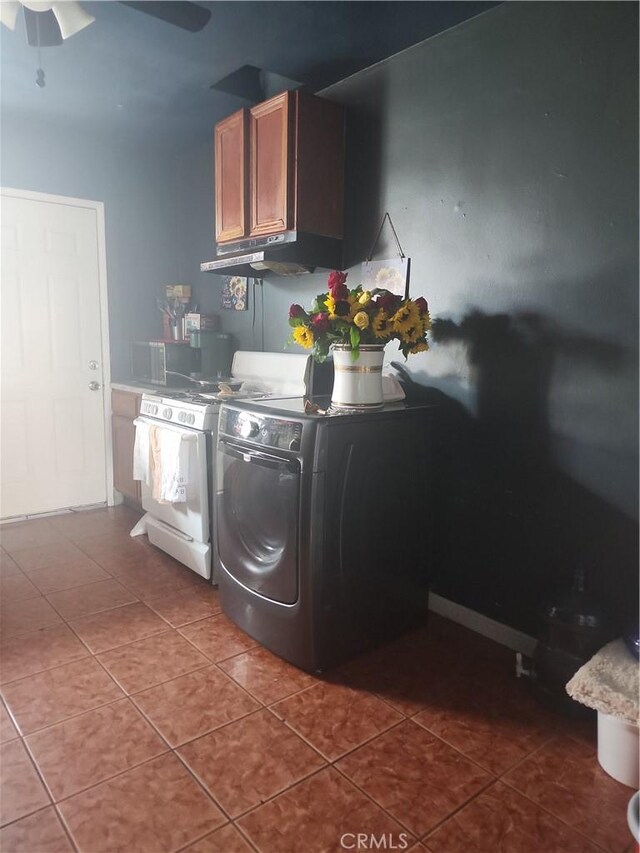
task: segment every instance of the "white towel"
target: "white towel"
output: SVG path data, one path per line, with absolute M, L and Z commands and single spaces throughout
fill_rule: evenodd
M 136 428 L 135 432 L 135 436 L 133 460 L 133 479 L 141 481 L 149 485 L 151 484 L 150 455 L 150 442 L 149 435 L 150 425 L 143 421 L 137 419 L 134 423 Z
M 150 432 L 150 476 L 153 499 L 160 503 L 174 503 L 187 502 L 187 485 L 189 473 L 189 437 L 175 430 L 163 428 L 159 426 L 152 426 Z
M 617 717 L 631 723 L 638 725 L 639 704 L 639 669 L 637 660 L 632 656 L 621 638 L 607 644 L 576 672 L 566 686 L 567 693 L 575 700 L 602 713 Z

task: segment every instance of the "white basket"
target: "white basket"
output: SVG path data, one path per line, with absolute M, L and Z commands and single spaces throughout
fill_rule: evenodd
M 618 781 L 633 788 L 637 788 L 639 783 L 639 743 L 638 726 L 630 722 L 598 711 L 598 761 L 605 772 Z

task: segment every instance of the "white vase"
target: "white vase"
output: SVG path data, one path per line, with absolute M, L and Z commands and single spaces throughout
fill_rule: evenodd
M 382 371 L 384 356 L 384 345 L 368 344 L 360 345 L 358 358 L 354 361 L 352 357 L 352 348 L 345 344 L 335 344 L 332 349 L 335 375 L 331 402 L 332 408 L 367 409 L 380 407 L 383 403 L 382 378 Z

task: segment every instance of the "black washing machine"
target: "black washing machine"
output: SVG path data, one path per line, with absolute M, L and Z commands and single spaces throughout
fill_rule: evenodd
M 216 473 L 216 539 L 220 564 L 219 586 L 222 609 L 243 630 L 279 656 L 307 671 L 322 671 L 363 650 L 409 630 L 424 621 L 427 609 L 432 526 L 429 451 L 434 406 L 394 403 L 366 413 L 324 412 L 330 401 L 295 399 L 237 401 L 220 407 Z

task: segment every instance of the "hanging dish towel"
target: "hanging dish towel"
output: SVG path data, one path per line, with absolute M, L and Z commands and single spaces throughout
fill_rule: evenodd
M 136 428 L 135 435 L 133 462 L 133 479 L 141 481 L 151 486 L 150 455 L 150 424 L 137 419 L 134 422 Z
M 189 453 L 189 442 L 188 437 L 177 431 L 151 425 L 149 435 L 152 498 L 160 503 L 175 503 L 186 502 L 187 498 L 186 489 L 188 479 Z

